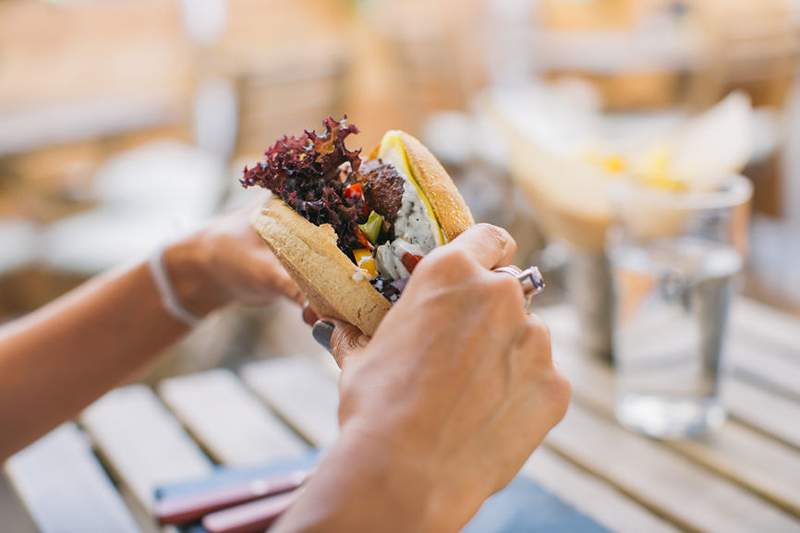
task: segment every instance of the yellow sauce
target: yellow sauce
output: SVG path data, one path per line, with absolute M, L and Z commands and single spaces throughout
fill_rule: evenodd
M 441 246 L 447 242 L 443 232 L 430 202 L 414 176 L 406 151 L 398 131 L 388 131 L 382 139 L 379 151 L 379 157 L 387 163 L 394 165 L 398 172 L 412 184 L 424 206 L 427 217 L 431 223 L 431 227 L 435 228 L 434 237 L 437 246 Z

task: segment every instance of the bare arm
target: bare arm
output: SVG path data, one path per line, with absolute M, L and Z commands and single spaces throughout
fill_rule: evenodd
M 0 329 L 0 442 L 0 459 L 4 458 L 78 412 L 109 389 L 120 383 L 189 330 L 165 312 L 147 264 L 141 263 L 100 276 L 39 310 Z M 279 293 L 300 301 L 299 291 L 248 226 L 245 212 L 218 221 L 208 229 L 168 248 L 164 256 L 168 274 L 183 304 L 200 317 L 234 299 L 255 304 L 266 303 Z

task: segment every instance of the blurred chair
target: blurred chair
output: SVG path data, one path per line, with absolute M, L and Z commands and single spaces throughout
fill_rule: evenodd
M 714 37 L 716 46 L 715 54 L 725 67 L 726 90 L 742 89 L 749 93 L 756 107 L 765 106 L 782 107 L 787 101 L 797 67 L 798 53 L 800 49 L 800 28 L 798 17 L 800 13 L 800 5 L 791 0 L 761 0 L 754 2 L 747 0 L 707 0 L 696 4 L 702 17 L 705 29 Z
M 363 13 L 370 26 L 380 37 L 387 50 L 389 59 L 384 75 L 391 80 L 389 87 L 395 99 L 395 103 L 411 123 L 412 131 L 420 127 L 429 114 L 441 111 L 462 110 L 467 108 L 472 91 L 482 83 L 484 76 L 484 58 L 482 53 L 485 34 L 482 27 L 482 20 L 487 2 L 476 0 L 428 2 L 419 0 L 396 2 L 389 0 L 380 0 L 368 3 Z
M 54 4 L 41 2 L 0 2 L 0 48 L 4 52 L 0 67 L 0 173 L 0 215 L 17 217 L 46 224 L 92 208 L 92 177 L 108 156 L 161 138 L 187 139 L 189 74 L 187 48 L 181 36 L 178 13 L 175 2 L 121 0 L 116 2 L 75 2 Z M 35 290 L 31 289 L 27 309 L 40 305 L 48 291 L 61 292 L 60 282 L 49 288 L 44 276 Z
M 535 17 L 538 33 L 535 40 L 537 69 L 550 79 L 576 77 L 590 81 L 601 94 L 604 106 L 609 110 L 620 111 L 664 109 L 678 105 L 702 107 L 712 104 L 723 94 L 723 81 L 712 56 L 712 40 L 696 7 L 698 3 L 687 0 L 591 0 L 584 2 L 564 2 L 557 0 L 538 1 Z
M 744 0 L 710 0 L 698 4 L 708 29 L 715 37 L 718 63 L 724 70 L 726 90 L 743 90 L 749 94 L 755 107 L 761 110 L 760 150 L 745 172 L 756 184 L 753 201 L 757 212 L 780 220 L 786 213 L 783 199 L 791 188 L 788 182 L 790 178 L 781 162 L 784 139 L 787 135 L 786 127 L 790 122 L 780 117 L 786 111 L 796 77 L 800 50 L 800 5 L 790 0 L 766 0 L 755 2 Z
M 304 129 L 319 128 L 323 119 L 329 115 L 341 116 L 345 112 L 343 102 L 349 63 L 346 53 L 327 50 L 323 57 L 305 55 L 267 65 L 240 74 L 235 83 L 239 97 L 239 127 L 235 153 L 240 157 L 253 157 L 260 159 L 266 147 L 285 134 L 299 134 Z
M 159 243 L 195 227 L 214 213 L 221 201 L 227 177 L 224 163 L 193 147 L 175 142 L 160 142 L 122 154 L 108 161 L 97 173 L 90 193 L 97 206 L 96 208 L 55 222 L 44 231 L 42 255 L 45 265 L 55 271 L 90 276 L 118 265 L 144 256 Z
M 348 19 L 345 3 L 334 0 L 300 0 L 293 2 L 238 0 L 182 1 L 186 29 L 195 45 L 194 65 L 196 72 L 196 133 L 201 147 L 212 147 L 218 154 L 228 150 L 236 162 L 259 158 L 266 147 L 283 134 L 301 132 L 303 128 L 317 127 L 326 115 L 342 114 L 349 59 L 347 41 Z M 234 126 L 230 147 L 225 147 L 230 124 Z M 224 129 L 225 135 L 214 133 Z

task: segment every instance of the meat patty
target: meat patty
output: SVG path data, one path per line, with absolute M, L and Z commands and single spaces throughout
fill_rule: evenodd
M 379 160 L 364 161 L 360 170 L 364 192 L 364 196 L 369 206 L 386 220 L 393 224 L 401 207 L 403 193 L 404 181 L 393 165 L 385 164 Z

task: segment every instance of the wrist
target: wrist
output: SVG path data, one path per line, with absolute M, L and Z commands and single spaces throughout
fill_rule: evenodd
M 433 532 L 460 530 L 472 514 L 465 505 L 469 499 L 459 498 L 456 493 L 461 491 L 465 497 L 467 487 L 458 487 L 458 491 L 451 490 L 449 480 L 440 470 L 441 464 L 434 464 L 420 454 L 394 446 L 391 439 L 384 439 L 360 430 L 353 425 L 346 425 L 328 462 L 336 465 L 334 474 L 340 482 L 342 477 L 349 477 L 355 494 L 344 496 L 347 500 L 357 502 L 359 512 L 356 516 L 362 513 L 364 508 L 369 507 L 375 523 L 363 524 L 378 530 Z
M 230 302 L 217 283 L 209 266 L 210 262 L 199 237 L 193 236 L 172 244 L 164 249 L 163 261 L 170 282 L 182 306 L 197 317 L 203 317 Z
M 276 528 L 277 532 L 300 531 L 377 531 L 396 532 L 417 531 L 421 532 L 438 531 L 429 525 L 427 508 L 430 485 L 427 474 L 415 468 L 401 468 L 399 462 L 382 447 L 373 445 L 369 437 L 351 432 L 343 432 L 318 467 L 300 498 L 284 517 Z

